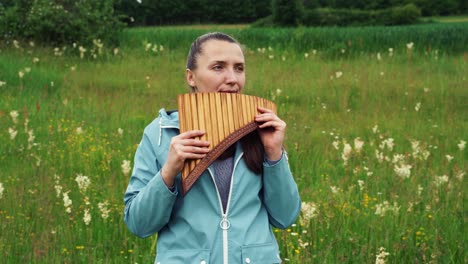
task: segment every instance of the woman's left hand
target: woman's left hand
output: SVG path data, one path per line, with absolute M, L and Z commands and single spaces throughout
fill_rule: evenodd
M 255 117 L 255 121 L 259 123 L 258 129 L 259 135 L 265 150 L 265 155 L 268 160 L 279 160 L 282 155 L 282 150 L 286 127 L 286 123 L 277 116 L 272 110 L 262 107 L 258 107 L 259 114 Z

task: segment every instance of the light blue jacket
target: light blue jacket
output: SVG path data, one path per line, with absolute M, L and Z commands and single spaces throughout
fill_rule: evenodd
M 300 212 L 301 202 L 297 186 L 292 176 L 285 153 L 278 163 L 271 166 L 264 162 L 264 175 L 256 175 L 245 166 L 242 149 L 238 143 L 235 154 L 231 188 L 226 213 L 223 212 L 221 201 L 215 185 L 213 169 L 209 168 L 199 178 L 184 198 L 181 193 L 180 173 L 176 178 L 175 191 L 168 189 L 161 177 L 160 170 L 166 161 L 171 138 L 179 134 L 178 112 L 168 113 L 162 108 L 157 118 L 145 128 L 144 134 L 135 155 L 133 172 L 124 197 L 125 207 L 124 218 L 129 230 L 139 237 L 147 237 L 158 232 L 156 263 L 185 264 L 195 263 L 199 264 L 242 263 L 281 263 L 278 246 L 271 226 L 285 228 L 294 223 Z

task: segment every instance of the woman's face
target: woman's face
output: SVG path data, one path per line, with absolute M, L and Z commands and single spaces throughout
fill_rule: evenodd
M 196 92 L 219 92 L 240 93 L 244 87 L 245 83 L 245 62 L 243 52 L 238 44 L 225 41 L 215 40 L 209 40 L 202 44 L 202 51 L 196 59 L 197 68 L 193 70 L 187 69 L 186 72 L 186 79 L 189 85 L 194 88 Z

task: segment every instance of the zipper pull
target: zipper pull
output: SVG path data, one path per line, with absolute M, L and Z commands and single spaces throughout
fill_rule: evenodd
M 220 223 L 220 228 L 224 230 L 228 230 L 229 229 L 231 224 L 230 224 L 229 220 L 228 220 L 226 215 L 224 215 L 223 214 L 222 219 Z

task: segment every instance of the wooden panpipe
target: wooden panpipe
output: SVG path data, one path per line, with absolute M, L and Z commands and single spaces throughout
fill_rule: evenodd
M 209 166 L 215 160 L 228 148 L 243 137 L 256 129 L 258 125 L 255 121 L 255 116 L 259 113 L 256 107 L 263 107 L 272 110 L 276 113 L 276 105 L 272 102 L 259 97 L 241 94 L 227 93 L 190 93 L 179 95 L 177 99 L 179 115 L 180 133 L 192 130 L 202 130 L 206 132 L 200 139 L 205 140 L 210 142 L 210 150 L 203 159 L 194 159 L 186 160 L 182 173 L 182 191 L 184 196 L 187 193 L 198 178 Z

